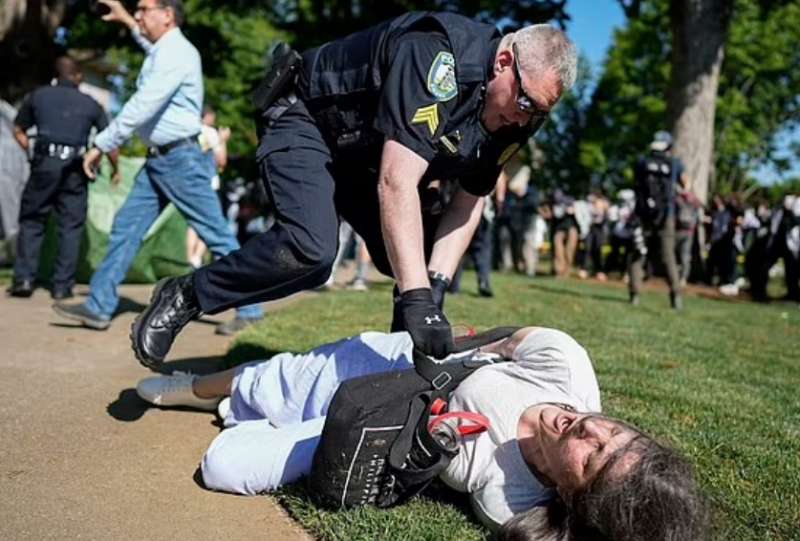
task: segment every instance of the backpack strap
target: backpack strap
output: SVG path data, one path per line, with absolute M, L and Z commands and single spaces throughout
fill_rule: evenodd
M 434 390 L 447 393 L 454 389 L 457 385 L 478 368 L 491 363 L 491 361 L 478 361 L 466 359 L 461 362 L 449 362 L 437 360 L 424 354 L 415 347 L 413 351 L 413 359 L 415 369 L 419 375 L 431 383 Z M 453 352 L 465 352 L 510 336 L 522 327 L 507 326 L 494 328 L 474 336 L 459 340 Z
M 396 505 L 404 502 L 420 492 L 445 469 L 454 455 L 445 453 L 436 443 L 428 430 L 426 413 L 430 406 L 433 396 L 429 393 L 418 393 L 409 404 L 409 413 L 402 429 L 391 446 L 387 465 L 388 471 L 394 478 L 394 482 L 403 488 L 399 492 L 402 496 L 391 504 Z M 418 466 L 408 459 L 416 437 L 420 439 L 418 448 L 428 455 L 432 461 L 425 466 Z

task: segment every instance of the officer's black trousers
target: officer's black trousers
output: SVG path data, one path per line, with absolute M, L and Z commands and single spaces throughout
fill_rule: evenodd
M 302 102 L 298 101 L 269 126 L 262 135 L 257 157 L 264 187 L 275 208 L 276 221 L 271 229 L 252 238 L 239 249 L 197 271 L 194 280 L 197 297 L 203 311 L 212 314 L 237 306 L 277 299 L 324 284 L 330 274 L 338 247 L 338 220 L 340 216 L 351 224 L 356 232 L 364 239 L 376 269 L 390 277 L 392 273 L 381 231 L 376 174 L 363 167 L 363 160 L 334 159 L 317 126 Z M 426 258 L 431 253 L 433 235 L 427 233 L 436 227 L 438 219 L 433 218 L 422 221 L 426 231 Z
M 36 158 L 32 164 L 30 177 L 22 195 L 14 276 L 16 280 L 33 280 L 37 274 L 41 246 L 49 214 L 54 208 L 57 220 L 58 250 L 52 282 L 55 289 L 67 289 L 73 287 L 87 208 L 87 180 L 82 172 L 80 159 L 62 160 L 52 157 L 41 156 Z

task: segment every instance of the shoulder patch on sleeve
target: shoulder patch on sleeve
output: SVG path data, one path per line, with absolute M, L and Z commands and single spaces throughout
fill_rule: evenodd
M 440 102 L 446 102 L 453 98 L 457 95 L 457 86 L 455 74 L 455 61 L 452 53 L 444 51 L 440 51 L 434 59 L 429 70 L 427 80 L 427 86 L 432 95 Z
M 521 146 L 519 143 L 513 143 L 507 147 L 502 153 L 497 161 L 497 165 L 502 165 L 506 163 Z
M 411 121 L 414 124 L 427 124 L 431 136 L 434 136 L 439 125 L 438 106 L 437 102 L 427 106 L 418 108 Z

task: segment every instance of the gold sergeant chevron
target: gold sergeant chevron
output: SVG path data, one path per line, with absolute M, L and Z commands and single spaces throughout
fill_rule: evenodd
M 431 136 L 435 135 L 439 123 L 438 110 L 437 104 L 435 103 L 429 106 L 418 108 L 412 120 L 412 124 L 427 124 L 431 134 Z

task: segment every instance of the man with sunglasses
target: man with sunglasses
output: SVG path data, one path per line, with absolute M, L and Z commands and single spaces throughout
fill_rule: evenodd
M 532 26 L 502 37 L 495 27 L 450 13 L 411 13 L 302 53 L 301 62 L 286 62 L 287 55 L 274 54 L 277 63 L 297 70 L 297 77 L 280 77 L 285 71 L 273 70 L 261 86 L 269 90 L 258 114 L 260 144 L 257 154 L 262 180 L 276 210 L 276 225 L 238 250 L 190 275 L 161 283 L 148 308 L 136 319 L 131 336 L 135 353 L 142 364 L 157 369 L 183 325 L 200 313 L 213 313 L 245 303 L 275 299 L 325 283 L 336 254 L 339 216 L 348 221 L 365 241 L 377 270 L 396 279 L 393 330 L 407 330 L 418 348 L 440 358 L 452 349 L 452 332 L 442 309 L 443 293 L 481 218 L 482 197 L 493 190 L 503 164 L 533 135 L 563 92 L 575 82 L 576 49 L 563 33 L 547 25 Z M 437 207 L 426 203 L 432 182 L 441 180 L 457 181 L 460 187 L 440 215 L 428 211 Z
M 97 135 L 93 147 L 83 157 L 83 171 L 92 180 L 101 155 L 119 147 L 136 132 L 148 147 L 147 160 L 137 175 L 130 193 L 115 217 L 106 255 L 91 280 L 89 298 L 81 304 L 56 303 L 53 308 L 60 315 L 99 330 L 108 328 L 119 303 L 117 287 L 125 277 L 149 228 L 167 204 L 173 203 L 214 254 L 219 257 L 239 248 L 238 242 L 229 229 L 216 194 L 213 190 L 205 157 L 198 144 L 204 91 L 200 54 L 179 30 L 185 16 L 181 0 L 140 0 L 132 16 L 118 0 L 97 0 L 107 11 L 102 20 L 121 23 L 129 27 L 135 40 L 147 53 L 137 80 L 137 89 L 108 127 Z M 262 318 L 261 306 L 245 306 L 240 308 L 234 321 L 222 325 L 235 328 Z

